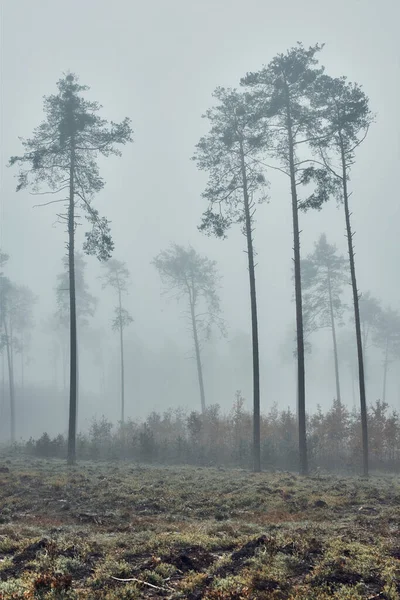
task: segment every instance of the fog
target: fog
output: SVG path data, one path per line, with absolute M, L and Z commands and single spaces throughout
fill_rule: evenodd
M 240 78 L 247 72 L 257 70 L 300 40 L 305 46 L 326 43 L 319 60 L 333 77 L 344 75 L 362 85 L 376 119 L 357 154 L 350 185 L 358 286 L 361 293 L 369 292 L 387 306 L 400 311 L 398 267 L 400 256 L 398 239 L 399 203 L 396 181 L 400 156 L 400 130 L 398 111 L 400 88 L 399 3 L 395 0 L 336 0 L 333 4 L 310 0 L 273 3 L 262 0 L 189 1 L 70 0 L 67 4 L 46 0 L 16 0 L 1 3 L 1 193 L 0 246 L 10 257 L 5 272 L 14 282 L 28 286 L 38 298 L 34 310 L 35 326 L 25 360 L 23 390 L 20 358 L 14 362 L 17 391 L 17 437 L 62 432 L 67 428 L 68 386 L 64 387 L 61 357 L 55 357 L 54 335 L 45 326 L 55 311 L 57 276 L 62 271 L 67 239 L 65 225 L 57 223 L 55 206 L 35 207 L 39 200 L 27 191 L 15 192 L 17 171 L 6 166 L 10 156 L 21 153 L 20 137 L 29 137 L 43 118 L 43 96 L 55 93 L 57 80 L 69 70 L 91 88 L 87 96 L 103 105 L 102 116 L 117 123 L 127 116 L 132 120 L 134 143 L 123 148 L 122 156 L 98 161 L 106 185 L 95 200 L 97 209 L 110 219 L 115 248 L 113 257 L 126 263 L 132 278 L 124 303 L 134 320 L 125 333 L 126 416 L 136 418 L 177 406 L 201 410 L 192 341 L 182 314 L 186 307 L 166 292 L 152 259 L 172 243 L 187 245 L 216 262 L 221 278 L 219 294 L 228 337 L 214 336 L 202 346 L 207 405 L 219 403 L 224 411 L 231 408 L 236 390 L 241 390 L 249 409 L 252 403 L 250 306 L 245 239 L 237 227 L 231 229 L 225 241 L 206 236 L 197 230 L 207 203 L 201 197 L 207 178 L 190 159 L 208 124 L 200 117 L 214 102 L 211 94 L 217 86 L 238 87 Z M 290 191 L 287 179 L 277 171 L 268 170 L 269 202 L 257 207 L 254 241 L 256 251 L 261 373 L 261 410 L 266 413 L 275 401 L 281 409 L 296 407 L 296 363 L 293 357 L 295 313 L 292 274 L 293 250 Z M 112 291 L 101 287 L 102 266 L 95 257 L 85 257 L 88 289 L 98 300 L 95 313 L 79 334 L 79 428 L 86 428 L 92 417 L 104 414 L 116 422 L 119 416 L 119 340 L 111 325 L 116 299 Z M 307 410 L 327 409 L 336 395 L 330 333 L 323 330 L 312 336 L 312 353 L 306 357 Z M 307 255 L 322 232 L 347 257 L 343 209 L 332 199 L 322 210 L 300 214 L 302 258 Z M 382 352 L 373 348 L 368 351 L 367 400 L 370 404 L 382 396 Z M 387 400 L 393 409 L 400 406 L 398 364 L 392 362 L 388 376 Z M 343 358 L 340 363 L 343 400 L 350 408 L 359 398 L 354 399 L 349 368 Z M 77 232 L 77 250 L 81 250 L 86 224 L 84 219 Z M 352 326 L 350 309 L 338 334 Z M 351 306 L 351 288 L 345 289 L 345 301 Z M 0 434 L 5 439 L 9 432 L 3 420 Z M 3 384 L 2 411 L 6 411 L 6 392 Z

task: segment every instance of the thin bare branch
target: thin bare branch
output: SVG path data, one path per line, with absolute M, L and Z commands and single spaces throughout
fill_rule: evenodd
M 365 132 L 364 136 L 347 152 L 351 154 L 365 139 L 368 133 L 369 129 L 369 125 L 368 125 Z
M 56 203 L 64 202 L 68 202 L 68 198 L 63 198 L 61 199 L 55 200 L 40 204 L 34 205 L 33 204 L 33 208 L 41 207 Z
M 117 581 L 124 582 L 135 582 L 149 587 L 156 590 L 164 591 L 168 591 L 175 592 L 174 588 L 168 587 L 163 587 L 154 585 L 142 580 L 135 578 L 120 578 L 112 576 L 111 577 L 112 579 Z
M 64 186 L 56 190 L 43 192 L 30 192 L 29 191 L 30 195 L 36 196 L 47 195 L 51 195 L 59 193 L 69 188 L 69 186 Z

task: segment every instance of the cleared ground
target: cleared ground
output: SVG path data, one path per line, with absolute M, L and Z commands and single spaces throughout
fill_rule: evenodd
M 370 481 L 330 476 L 302 478 L 288 473 L 254 474 L 245 471 L 196 468 L 158 468 L 125 464 L 83 463 L 69 470 L 63 462 L 4 457 L 0 464 L 0 599 L 86 599 L 185 598 L 190 599 L 290 599 L 339 598 L 400 599 L 400 479 L 396 477 L 371 477 Z

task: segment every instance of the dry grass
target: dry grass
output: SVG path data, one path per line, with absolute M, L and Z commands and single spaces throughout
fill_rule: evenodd
M 190 600 L 260 599 L 400 599 L 400 487 L 398 478 L 372 477 L 370 481 L 332 476 L 303 478 L 288 473 L 254 474 L 243 471 L 197 468 L 157 468 L 126 464 L 83 463 L 69 470 L 63 462 L 16 458 L 4 459 L 0 465 L 0 599 L 87 599 L 186 598 Z M 117 579 L 134 579 L 127 583 Z

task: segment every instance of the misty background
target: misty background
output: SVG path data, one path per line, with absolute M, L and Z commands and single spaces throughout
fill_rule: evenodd
M 55 355 L 54 335 L 45 327 L 56 308 L 57 275 L 62 272 L 67 238 L 64 225 L 56 224 L 56 207 L 32 208 L 43 200 L 23 191 L 16 194 L 15 170 L 5 167 L 10 156 L 22 152 L 18 136 L 28 137 L 43 118 L 43 96 L 53 94 L 61 74 L 72 70 L 91 90 L 85 95 L 105 106 L 100 115 L 111 121 L 131 117 L 135 141 L 124 148 L 122 157 L 98 161 L 106 186 L 96 199 L 98 210 L 110 219 L 115 246 L 114 257 L 126 262 L 131 274 L 130 292 L 124 303 L 135 321 L 126 331 L 126 417 L 144 417 L 151 411 L 181 406 L 199 411 L 200 403 L 192 341 L 182 314 L 186 307 L 165 292 L 151 260 L 171 243 L 190 244 L 200 253 L 216 261 L 221 277 L 221 307 L 228 331 L 227 339 L 213 338 L 203 348 L 204 376 L 208 404 L 218 403 L 228 411 L 239 388 L 251 407 L 251 353 L 249 297 L 245 238 L 234 228 L 225 241 L 206 237 L 196 230 L 207 204 L 201 197 L 207 178 L 189 158 L 208 124 L 200 117 L 214 102 L 211 95 L 216 86 L 238 87 L 241 76 L 268 63 L 273 56 L 301 41 L 306 45 L 326 43 L 319 59 L 331 76 L 344 76 L 363 85 L 377 119 L 358 152 L 350 183 L 358 286 L 361 293 L 369 291 L 386 305 L 399 310 L 399 198 L 396 184 L 400 157 L 399 93 L 400 87 L 399 2 L 391 1 L 338 0 L 328 4 L 315 1 L 276 3 L 255 0 L 205 1 L 172 0 L 141 3 L 136 1 L 72 0 L 66 5 L 49 0 L 14 0 L 1 2 L 1 188 L 0 247 L 11 256 L 5 273 L 17 283 L 27 285 L 39 297 L 34 309 L 35 327 L 24 367 L 24 390 L 18 388 L 21 367 L 16 359 L 18 437 L 66 431 L 68 392 L 64 388 L 61 358 Z M 293 357 L 295 308 L 293 303 L 291 202 L 288 181 L 280 173 L 268 171 L 270 202 L 257 208 L 255 237 L 261 372 L 261 410 L 266 413 L 276 401 L 281 409 L 296 406 L 296 365 Z M 83 429 L 94 415 L 117 419 L 119 398 L 119 368 L 118 337 L 111 328 L 115 298 L 111 290 L 101 290 L 101 264 L 93 257 L 85 257 L 89 292 L 99 299 L 95 314 L 79 337 L 80 380 L 79 425 Z M 336 392 L 329 331 L 312 335 L 313 352 L 306 359 L 306 390 L 308 411 L 329 407 Z M 300 214 L 302 257 L 309 253 L 322 232 L 347 257 L 343 209 L 332 200 L 319 212 Z M 367 402 L 373 402 L 382 395 L 382 355 L 377 349 L 368 354 Z M 392 407 L 400 408 L 400 381 L 397 364 L 392 364 L 388 380 L 387 400 Z M 353 395 L 348 365 L 341 361 L 342 401 L 352 407 Z M 81 248 L 86 223 L 77 232 L 77 249 Z M 6 437 L 6 426 L 2 424 L 0 434 Z

